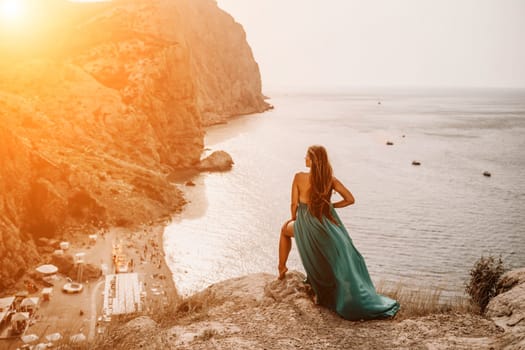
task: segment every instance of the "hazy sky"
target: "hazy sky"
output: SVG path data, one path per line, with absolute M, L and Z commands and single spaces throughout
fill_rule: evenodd
M 264 87 L 368 86 L 519 87 L 525 88 L 525 0 L 293 0 L 217 0 L 218 4 L 243 25 L 256 59 L 260 66 Z

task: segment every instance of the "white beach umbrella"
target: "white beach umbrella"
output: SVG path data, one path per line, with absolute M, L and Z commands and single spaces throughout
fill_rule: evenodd
M 58 333 L 53 333 L 45 336 L 46 339 L 51 342 L 60 340 L 61 338 L 62 340 L 62 336 L 61 334 L 57 332 Z
M 43 350 L 49 348 L 48 344 L 46 343 L 40 343 L 36 345 L 33 349 L 34 350 Z
M 58 269 L 55 265 L 49 264 L 45 264 L 36 268 L 36 272 L 37 270 L 38 272 L 46 275 L 58 273 Z
M 82 342 L 86 340 L 86 336 L 82 333 L 80 333 L 70 336 L 70 341 L 74 343 L 77 343 Z
M 25 312 L 18 312 L 12 316 L 11 321 L 20 321 L 29 320 L 29 313 Z
M 29 334 L 27 335 L 21 336 L 21 340 L 25 343 L 30 343 L 35 341 L 39 339 L 39 337 L 35 334 Z

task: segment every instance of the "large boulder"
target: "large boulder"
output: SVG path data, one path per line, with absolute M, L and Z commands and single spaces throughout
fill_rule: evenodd
M 52 255 L 52 264 L 58 267 L 58 273 L 68 276 L 71 274 L 74 269 L 74 259 L 72 255 L 70 254 L 61 254 L 59 255 Z
M 231 169 L 234 163 L 232 158 L 227 152 L 220 150 L 221 151 L 216 151 L 211 154 L 207 157 L 201 161 L 197 168 L 201 171 L 227 171 Z
M 505 330 L 504 338 L 507 345 L 504 349 L 525 349 L 525 268 L 510 271 L 503 275 L 497 285 L 500 294 L 493 298 L 489 303 L 486 310 L 486 315 L 492 318 L 497 325 Z
M 83 280 L 97 280 L 102 274 L 102 269 L 97 266 L 93 264 L 87 263 L 89 264 L 85 264 L 83 271 Z

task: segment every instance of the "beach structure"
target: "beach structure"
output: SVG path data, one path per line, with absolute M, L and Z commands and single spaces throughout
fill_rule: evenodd
M 129 268 L 129 262 L 127 256 L 123 254 L 118 254 L 120 255 L 117 255 L 114 262 L 115 268 L 115 272 L 118 273 L 127 273 Z
M 71 343 L 80 343 L 86 341 L 87 338 L 86 337 L 83 333 L 78 333 L 73 335 L 69 337 Z
M 114 242 L 112 246 L 112 260 L 114 261 L 117 255 L 121 254 L 121 244 L 119 243 Z
M 55 255 L 64 255 L 64 250 L 60 249 L 55 249 L 57 250 L 54 250 L 52 254 Z
M 30 316 L 28 312 L 17 312 L 12 316 L 11 321 L 11 334 L 23 334 L 27 328 L 29 324 Z
M 125 273 L 130 272 L 129 269 L 129 260 L 127 256 L 122 251 L 122 247 L 120 243 L 115 243 L 113 244 L 112 255 L 112 260 L 115 274 L 116 273 Z
M 0 312 L 12 310 L 14 308 L 13 306 L 15 299 L 14 295 L 10 297 L 0 298 Z
M 141 299 L 142 294 L 142 290 L 138 275 L 137 273 L 126 273 L 122 274 L 111 274 L 106 276 L 104 291 L 103 314 L 107 316 L 130 314 L 142 311 L 143 303 Z
M 37 267 L 36 270 L 38 272 L 45 276 L 53 275 L 57 273 L 58 272 L 58 268 L 54 265 L 50 264 L 45 264 Z
M 49 342 L 55 342 L 60 340 L 64 337 L 61 334 L 61 333 L 56 332 L 45 336 L 46 340 Z
M 20 305 L 20 311 L 29 313 L 31 315 L 37 310 L 39 303 L 39 297 L 29 297 L 22 300 L 22 301 Z
M 28 334 L 20 337 L 21 340 L 26 344 L 34 342 L 39 339 L 38 335 L 34 334 Z
M 2 329 L 6 327 L 8 322 L 8 315 L 13 312 L 14 312 L 14 304 L 15 298 L 13 295 L 12 297 L 0 298 L 0 329 Z
M 48 288 L 43 288 L 41 292 L 41 296 L 43 301 L 50 301 L 53 292 L 53 288 L 51 287 L 46 287 Z
M 85 258 L 86 254 L 85 252 L 77 252 L 79 253 L 75 253 L 74 258 L 74 263 L 76 264 L 80 263 L 84 263 L 85 262 Z
M 85 261 L 85 257 L 86 253 L 84 252 L 79 252 L 74 255 L 74 263 L 77 269 L 77 281 L 80 282 L 83 280 L 83 274 Z
M 82 283 L 68 282 L 63 285 L 62 290 L 64 293 L 69 294 L 81 293 L 83 289 L 83 285 Z

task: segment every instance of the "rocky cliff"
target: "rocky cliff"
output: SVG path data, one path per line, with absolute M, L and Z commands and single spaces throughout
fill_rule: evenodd
M 401 311 L 394 319 L 359 322 L 346 321 L 333 312 L 314 304 L 311 291 L 303 282 L 305 276 L 297 272 L 290 272 L 283 282 L 268 274 L 254 274 L 217 283 L 189 298 L 177 307 L 164 310 L 155 316 L 157 322 L 147 317 L 138 318 L 117 328 L 94 344 L 95 348 L 129 349 L 205 349 L 216 348 L 239 349 L 441 349 L 524 349 L 525 334 L 523 329 L 525 306 L 525 269 L 510 272 L 502 279 L 507 289 L 491 301 L 488 308 L 488 318 L 468 311 L 443 311 L 423 316 L 410 315 L 410 299 L 401 304 Z
M 503 275 L 498 284 L 498 290 L 499 294 L 490 301 L 487 307 L 486 313 L 488 317 L 492 318 L 499 327 L 504 330 L 504 339 L 509 345 L 504 349 L 525 349 L 525 268 L 510 271 Z
M 168 175 L 178 168 L 192 167 L 198 163 L 203 147 L 204 126 L 225 120 L 228 116 L 262 111 L 268 107 L 262 97 L 260 75 L 242 28 L 212 0 L 180 0 L 116 1 L 96 4 L 74 3 L 63 0 L 50 0 L 43 2 L 32 2 L 27 11 L 31 16 L 31 23 L 16 29 L 0 26 L 0 190 L 0 291 L 9 286 L 40 258 L 37 242 L 40 237 L 64 237 L 68 233 L 87 226 L 128 225 L 163 218 L 180 209 L 184 202 L 179 190 L 168 179 Z

